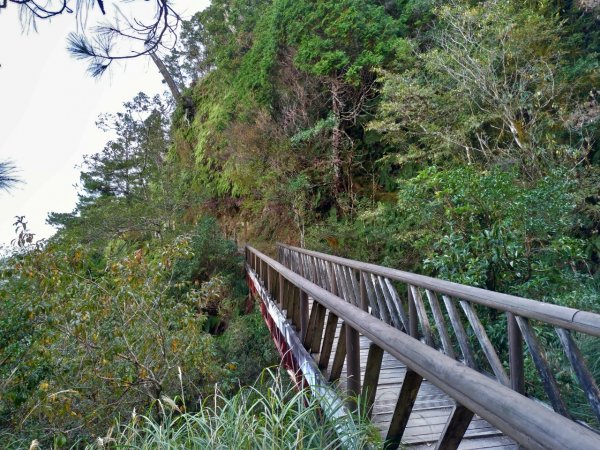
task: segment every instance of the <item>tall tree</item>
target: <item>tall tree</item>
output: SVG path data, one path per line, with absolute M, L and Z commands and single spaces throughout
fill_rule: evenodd
M 128 232 L 145 233 L 160 233 L 172 210 L 173 198 L 168 194 L 170 183 L 166 167 L 166 153 L 170 143 L 168 131 L 169 125 L 168 117 L 171 111 L 171 106 L 158 96 L 151 98 L 141 93 L 125 104 L 123 112 L 101 116 L 97 123 L 100 128 L 114 134 L 114 138 L 107 142 L 102 151 L 85 157 L 82 171 L 80 176 L 81 186 L 77 208 L 73 213 L 50 213 L 47 223 L 60 228 L 79 225 L 80 238 L 87 242 Z
M 168 145 L 168 122 L 165 118 L 169 107 L 157 96 L 151 98 L 140 92 L 133 100 L 124 104 L 125 110 L 114 115 L 101 116 L 97 125 L 102 129 L 116 133 L 116 137 L 108 142 L 102 151 L 85 158 L 84 164 L 86 168 L 81 175 L 84 198 L 92 199 L 101 196 L 110 196 L 130 198 L 146 198 L 148 185 L 151 177 L 160 170 Z

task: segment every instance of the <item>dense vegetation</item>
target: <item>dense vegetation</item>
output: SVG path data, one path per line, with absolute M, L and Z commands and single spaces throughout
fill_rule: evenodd
M 226 396 L 254 380 L 260 369 L 276 361 L 257 314 L 246 314 L 240 258 L 232 241 L 251 241 L 269 251 L 277 240 L 496 290 L 590 310 L 598 310 L 600 249 L 600 13 L 595 2 L 522 0 L 454 1 L 416 0 L 217 0 L 184 24 L 180 47 L 162 59 L 182 92 L 177 105 L 141 94 L 124 105 L 124 111 L 98 121 L 113 136 L 103 150 L 85 159 L 79 204 L 73 213 L 52 214 L 48 221 L 60 228 L 56 236 L 36 248 L 31 246 L 21 217 L 22 250 L 3 262 L 0 290 L 0 426 L 15 436 L 45 440 L 59 446 L 104 435 L 116 418 L 147 410 L 164 396 L 180 395 L 177 406 L 193 413 L 213 392 L 216 381 Z M 499 346 L 504 333 L 490 316 L 485 323 Z M 126 432 L 123 446 L 139 438 Z M 568 372 L 560 382 L 569 387 Z M 553 337 L 544 342 L 551 352 Z
M 364 417 L 360 410 L 354 414 L 343 414 L 336 418 L 332 416 L 324 417 L 322 413 L 320 399 L 304 389 L 297 390 L 285 371 L 266 370 L 253 386 L 244 386 L 232 396 L 225 396 L 217 387 L 211 398 L 200 404 L 197 411 L 188 412 L 173 399 L 164 396 L 154 404 L 156 411 L 140 414 L 134 410 L 129 418 L 125 417 L 110 428 L 92 444 L 85 445 L 86 449 L 108 448 L 117 449 L 228 449 L 323 450 L 344 448 L 365 449 L 380 445 L 379 433 Z M 26 440 L 13 438 L 4 442 L 6 450 L 26 448 L 30 445 Z M 337 405 L 332 405 L 332 411 L 339 412 L 343 404 L 341 400 Z M 336 433 L 336 429 L 343 429 L 345 433 Z

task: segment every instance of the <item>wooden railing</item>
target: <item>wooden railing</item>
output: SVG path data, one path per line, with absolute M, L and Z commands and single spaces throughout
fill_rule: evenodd
M 567 418 L 572 416 L 562 396 L 546 352 L 535 329 L 546 331 L 553 328 L 589 405 L 590 410 L 600 422 L 600 391 L 573 336 L 575 331 L 594 339 L 600 337 L 600 315 L 593 313 L 485 290 L 411 273 L 280 244 L 278 248 L 280 262 L 288 268 L 381 320 L 474 369 L 482 372 L 491 371 L 499 383 L 523 394 L 526 381 L 524 375 L 524 340 L 544 390 L 554 410 Z M 506 331 L 505 348 L 499 352 L 488 335 L 478 314 L 506 312 Z M 465 315 L 460 314 L 459 307 Z
M 425 378 L 455 400 L 456 404 L 439 439 L 437 448 L 456 448 L 475 413 L 528 449 L 600 449 L 600 435 L 589 429 L 554 412 L 538 402 L 527 398 L 493 379 L 461 363 L 400 330 L 406 324 L 416 336 L 415 325 L 410 325 L 411 316 L 407 315 L 404 323 L 397 308 L 396 328 L 374 316 L 375 312 L 391 322 L 391 309 L 395 307 L 390 286 L 387 293 L 391 300 L 382 304 L 384 293 L 378 298 L 374 293 L 374 281 L 367 286 L 367 274 L 374 274 L 380 287 L 388 285 L 383 277 L 390 279 L 390 275 L 373 266 L 368 265 L 352 269 L 345 260 L 281 246 L 283 260 L 295 267 L 295 272 L 251 247 L 246 247 L 247 268 L 261 280 L 266 291 L 279 302 L 280 308 L 297 328 L 305 347 L 320 353 L 319 364 L 326 367 L 334 350 L 334 361 L 331 371 L 333 377 L 338 376 L 346 356 L 349 381 L 358 374 L 358 382 L 348 383 L 351 393 L 363 396 L 367 405 L 374 400 L 381 357 L 384 350 L 408 367 L 386 438 L 388 448 L 397 448 L 411 413 L 422 379 Z M 353 353 L 359 333 L 371 340 L 362 387 L 360 381 L 360 372 L 353 367 L 359 360 Z M 424 284 L 428 290 L 440 289 L 443 295 L 457 295 L 451 285 L 435 286 Z M 342 332 L 336 349 L 332 348 L 334 330 L 338 320 L 342 321 Z M 568 321 L 565 316 L 559 323 L 563 326 L 576 320 L 575 313 Z M 524 318 L 527 306 L 511 311 Z M 421 286 L 421 278 L 410 278 L 410 286 Z M 344 267 L 361 272 L 361 281 Z M 309 296 L 316 302 L 309 315 Z M 338 298 L 337 289 L 349 299 Z M 327 323 L 324 325 L 325 311 L 329 311 Z M 325 289 L 309 279 L 330 287 Z M 582 327 L 593 327 L 593 324 L 584 322 Z M 472 291 L 470 301 L 479 294 Z M 302 255 L 294 262 L 293 254 Z M 373 314 L 367 313 L 368 305 Z

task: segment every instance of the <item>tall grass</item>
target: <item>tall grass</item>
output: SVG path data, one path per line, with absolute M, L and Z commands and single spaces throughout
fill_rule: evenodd
M 281 371 L 266 370 L 255 386 L 241 388 L 234 396 L 227 398 L 217 388 L 213 397 L 203 403 L 198 412 L 191 413 L 181 412 L 175 401 L 165 398 L 159 404 L 159 418 L 135 414 L 127 424 L 119 424 L 104 437 L 99 439 L 87 449 L 105 448 L 116 449 L 212 449 L 216 450 L 245 449 L 268 449 L 272 450 L 295 449 L 339 449 L 344 448 L 361 449 L 379 445 L 379 434 L 361 414 L 344 415 L 337 419 L 325 417 L 320 408 L 320 399 L 305 390 L 296 390 Z M 340 434 L 334 430 L 344 430 Z

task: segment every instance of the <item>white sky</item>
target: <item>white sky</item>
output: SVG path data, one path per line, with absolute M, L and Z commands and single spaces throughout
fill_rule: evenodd
M 45 223 L 48 212 L 71 212 L 77 200 L 75 184 L 79 179 L 79 169 L 75 167 L 81 163 L 83 155 L 100 151 L 110 136 L 95 128 L 95 121 L 100 113 L 121 111 L 122 105 L 140 91 L 153 95 L 166 90 L 158 71 L 148 58 L 138 58 L 112 68 L 110 73 L 103 76 L 100 80 L 92 79 L 86 73 L 87 63 L 72 59 L 66 49 L 66 36 L 76 28 L 74 16 L 70 15 L 53 19 L 51 23 L 39 22 L 38 33 L 23 34 L 18 17 L 17 5 L 9 3 L 7 8 L 0 10 L 0 160 L 10 159 L 18 166 L 20 178 L 25 182 L 8 193 L 0 191 L 0 245 L 9 243 L 15 236 L 13 225 L 15 215 L 26 215 L 30 231 L 36 232 L 36 239 L 48 237 L 56 231 Z M 210 0 L 174 0 L 174 7 L 185 19 L 207 6 Z

